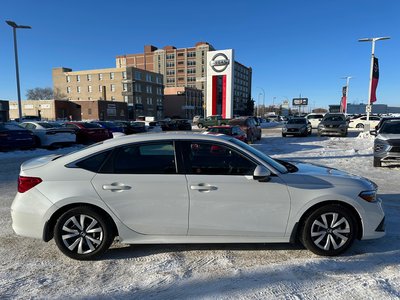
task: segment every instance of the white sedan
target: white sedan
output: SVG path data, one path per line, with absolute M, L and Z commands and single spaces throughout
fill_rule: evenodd
M 189 243 L 280 243 L 301 241 L 306 248 L 319 255 L 337 255 L 348 249 L 355 239 L 372 239 L 384 236 L 384 215 L 380 199 L 376 197 L 377 186 L 367 179 L 337 170 L 313 165 L 275 160 L 233 137 L 184 133 L 130 135 L 116 139 L 111 139 L 64 156 L 54 155 L 33 159 L 22 164 L 18 182 L 18 192 L 11 207 L 13 229 L 18 235 L 42 239 L 46 242 L 54 238 L 57 246 L 67 256 L 79 260 L 93 259 L 106 251 L 117 236 L 122 243 L 133 244 Z
M 362 129 L 366 126 L 367 122 L 367 118 L 366 116 L 362 116 L 362 117 L 355 118 L 350 120 L 349 124 L 349 128 L 355 128 Z M 380 117 L 376 116 L 370 116 L 369 119 L 370 128 L 371 130 L 375 128 L 375 126 L 377 126 L 381 119 Z
M 62 126 L 56 123 L 46 122 L 36 121 L 38 122 L 24 122 L 19 125 L 29 130 L 35 135 L 36 142 L 36 146 L 51 147 L 61 145 L 65 145 L 72 144 L 76 142 L 76 136 L 75 131 L 68 128 L 60 127 Z

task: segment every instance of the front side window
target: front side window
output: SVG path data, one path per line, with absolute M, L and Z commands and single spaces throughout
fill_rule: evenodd
M 187 147 L 185 152 L 188 153 L 187 164 L 187 168 L 186 170 L 188 174 L 209 175 L 252 175 L 257 165 L 253 161 L 232 149 L 224 145 L 216 143 L 196 142 L 188 143 L 189 147 Z
M 110 171 L 117 174 L 176 174 L 175 153 L 173 142 L 156 142 L 156 143 L 133 145 L 126 146 L 116 149 L 112 157 L 104 168 L 107 173 Z

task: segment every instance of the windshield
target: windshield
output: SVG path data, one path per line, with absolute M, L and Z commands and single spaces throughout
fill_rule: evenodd
M 287 124 L 306 124 L 306 119 L 289 119 L 287 122 Z
M 230 139 L 229 141 L 243 148 L 256 156 L 260 159 L 264 161 L 280 172 L 283 173 L 288 173 L 288 172 L 287 168 L 272 158 L 258 150 L 241 141 L 237 139 Z
M 332 122 L 343 121 L 345 120 L 343 116 L 330 116 L 326 117 L 322 120 Z
M 400 134 L 400 122 L 385 122 L 380 132 L 380 133 L 389 134 Z

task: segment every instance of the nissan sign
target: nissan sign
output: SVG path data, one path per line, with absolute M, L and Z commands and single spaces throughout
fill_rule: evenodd
M 217 53 L 211 60 L 209 63 L 212 69 L 216 72 L 221 72 L 225 71 L 229 64 L 230 64 L 230 60 L 229 59 L 225 54 L 221 53 Z

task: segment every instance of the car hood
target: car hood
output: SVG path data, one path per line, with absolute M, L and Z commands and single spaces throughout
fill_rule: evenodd
M 400 142 L 400 134 L 389 134 L 381 133 L 375 138 L 382 140 L 394 140 L 398 141 L 399 144 Z
M 304 185 L 304 184 L 312 186 L 315 185 L 320 187 L 322 186 L 326 188 L 336 186 L 357 186 L 363 189 L 368 190 L 372 190 L 377 189 L 377 185 L 373 182 L 366 178 L 343 171 L 336 169 L 317 165 L 313 164 L 309 164 L 298 162 L 289 162 L 297 168 L 296 172 L 286 174 L 287 180 L 287 185 Z
M 319 123 L 325 126 L 330 125 L 346 125 L 346 122 L 342 121 L 322 121 Z
M 285 127 L 288 128 L 299 128 L 306 127 L 306 124 L 285 124 Z

